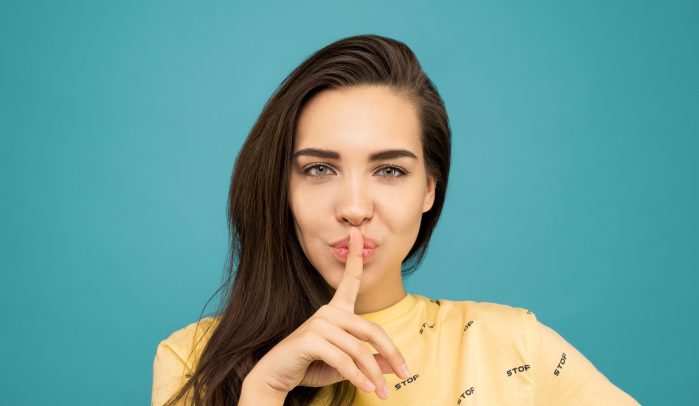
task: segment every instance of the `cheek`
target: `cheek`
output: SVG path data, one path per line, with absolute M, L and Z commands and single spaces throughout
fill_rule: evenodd
M 384 199 L 378 201 L 376 209 L 380 211 L 382 219 L 391 230 L 396 233 L 411 230 L 415 227 L 415 222 L 419 227 L 419 223 L 422 213 L 422 200 L 417 198 L 410 197 L 410 194 L 405 193 L 400 196 Z
M 301 189 L 296 189 L 290 197 L 290 206 L 296 225 L 297 233 L 303 244 L 304 239 L 310 237 L 323 227 L 324 217 L 318 214 L 328 212 L 328 208 L 323 206 L 328 204 L 327 199 L 321 196 L 317 196 Z
M 413 246 L 418 235 L 422 216 L 423 199 L 414 198 L 406 199 L 405 197 L 402 199 L 387 201 L 381 204 L 381 221 L 386 228 L 390 241 L 392 256 L 402 261 Z

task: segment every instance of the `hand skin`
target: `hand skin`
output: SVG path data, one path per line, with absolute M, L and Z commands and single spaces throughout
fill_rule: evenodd
M 287 393 L 272 388 L 256 376 L 253 369 L 246 377 L 243 382 L 241 394 L 239 401 L 238 406 L 257 406 L 262 405 L 277 406 L 283 406 Z
M 366 392 L 375 392 L 380 399 L 389 399 L 389 394 L 380 390 L 386 387 L 382 374 L 393 373 L 402 378 L 410 376 L 403 356 L 380 327 L 368 328 L 363 332 L 359 325 L 347 324 L 354 316 L 354 306 L 361 282 L 361 277 L 363 270 L 362 249 L 363 245 L 360 232 L 353 227 L 350 231 L 350 240 L 345 273 L 330 303 L 320 310 L 290 336 L 273 348 L 257 363 L 244 379 L 239 404 L 243 406 L 272 405 L 283 405 L 288 392 L 301 382 L 307 384 L 308 369 L 303 377 L 288 383 L 278 377 L 280 363 L 284 362 L 287 353 L 310 352 L 314 358 L 324 361 L 326 370 L 321 373 L 338 375 L 342 377 L 353 377 L 349 381 Z M 316 329 L 320 320 L 343 320 L 342 327 L 348 329 L 345 334 L 352 335 L 353 339 L 369 340 L 381 352 L 368 357 L 374 362 L 373 381 L 366 375 L 367 371 L 360 371 L 358 362 L 366 367 L 366 358 L 359 359 L 356 351 L 352 351 L 347 344 L 340 344 L 341 350 L 324 341 L 316 341 L 315 337 L 332 338 L 333 332 Z M 360 319 L 355 321 L 366 327 L 367 321 Z M 341 378 L 330 378 L 329 383 L 336 382 Z M 317 342 L 321 342 L 316 348 L 312 346 Z M 316 319 L 317 314 L 324 315 Z M 292 370 L 294 374 L 300 373 Z M 355 331 L 349 332 L 354 327 Z M 285 364 L 282 368 L 288 368 Z

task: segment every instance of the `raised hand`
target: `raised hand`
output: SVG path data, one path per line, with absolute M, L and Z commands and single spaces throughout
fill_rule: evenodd
M 262 357 L 248 376 L 260 380 L 272 390 L 282 394 L 288 393 L 297 386 L 321 387 L 343 380 L 348 380 L 357 387 L 367 392 L 375 391 L 378 396 L 384 399 L 388 399 L 388 391 L 381 391 L 386 387 L 383 374 L 394 373 L 405 380 L 409 374 L 403 356 L 382 327 L 354 313 L 356 300 L 361 284 L 363 273 L 363 239 L 359 231 L 354 226 L 350 230 L 350 241 L 344 274 L 331 301 L 322 307 L 292 333 L 281 341 Z M 370 343 L 379 353 L 371 354 L 362 341 Z

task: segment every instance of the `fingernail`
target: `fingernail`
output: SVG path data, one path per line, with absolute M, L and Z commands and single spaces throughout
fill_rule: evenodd
M 372 382 L 368 380 L 366 380 L 364 384 L 364 386 L 367 390 L 372 392 L 376 389 Z
M 384 384 L 381 389 L 382 394 L 385 398 L 389 398 L 389 394 L 387 386 Z
M 410 371 L 409 371 L 407 366 L 405 363 L 400 366 L 402 367 L 400 367 L 403 374 L 403 377 L 406 378 L 410 377 L 411 375 Z

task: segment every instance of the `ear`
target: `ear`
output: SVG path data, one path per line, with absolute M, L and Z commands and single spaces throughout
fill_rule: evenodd
M 422 212 L 424 213 L 428 211 L 432 208 L 434 201 L 435 197 L 436 179 L 432 176 L 427 176 L 426 194 L 424 199 Z

